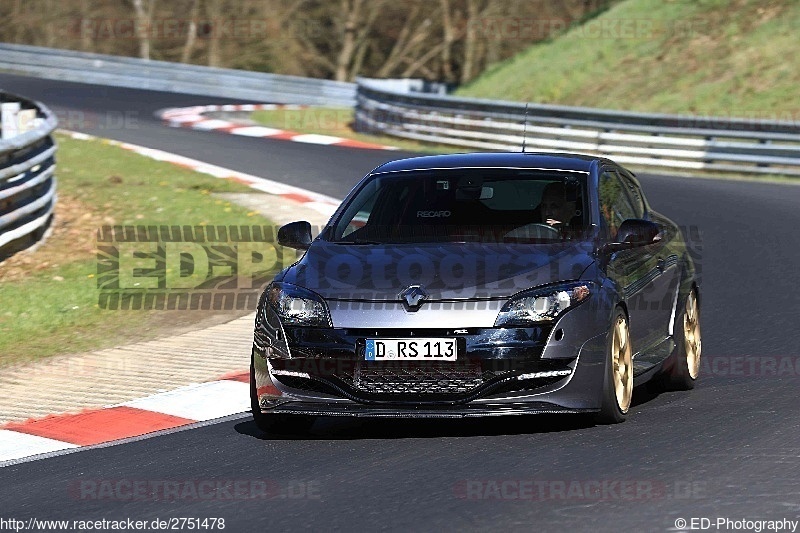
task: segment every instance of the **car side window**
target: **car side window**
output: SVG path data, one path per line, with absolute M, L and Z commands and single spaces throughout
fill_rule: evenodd
M 629 198 L 636 214 L 636 218 L 644 218 L 646 209 L 641 190 L 635 183 L 634 181 L 628 173 L 623 172 L 621 175 L 623 182 L 626 185 Z
M 598 194 L 601 214 L 606 224 L 610 238 L 616 236 L 619 227 L 624 220 L 634 218 L 639 218 L 627 195 L 626 188 L 621 179 L 616 172 L 609 170 L 604 170 L 600 176 Z

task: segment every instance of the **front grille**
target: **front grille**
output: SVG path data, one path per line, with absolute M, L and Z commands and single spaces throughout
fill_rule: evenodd
M 290 388 L 336 396 L 362 402 L 417 403 L 462 402 L 487 394 L 536 390 L 562 380 L 563 376 L 517 379 L 518 374 L 546 372 L 568 369 L 566 362 L 558 360 L 550 361 L 476 360 L 461 360 L 454 362 L 426 362 L 370 361 L 336 358 L 299 358 L 295 359 L 272 359 L 271 363 L 277 372 L 273 377 Z M 295 375 L 280 374 L 288 371 Z M 297 374 L 309 374 L 308 378 Z
M 353 381 L 353 386 L 356 390 L 372 394 L 411 394 L 418 395 L 435 394 L 439 395 L 466 394 L 484 383 L 480 363 L 475 364 L 462 365 L 371 365 L 365 364 L 359 365 L 356 369 Z

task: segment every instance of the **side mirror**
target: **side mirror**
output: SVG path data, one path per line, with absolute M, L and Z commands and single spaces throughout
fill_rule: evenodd
M 310 246 L 312 241 L 311 226 L 309 222 L 305 221 L 300 221 L 287 224 L 278 229 L 278 244 L 288 247 L 300 250 L 307 250 Z
M 660 241 L 660 227 L 653 222 L 641 219 L 627 219 L 619 227 L 614 242 L 606 244 L 604 248 L 606 252 L 611 253 L 622 250 L 650 245 Z
M 659 234 L 660 230 L 659 226 L 653 222 L 640 219 L 628 219 L 621 224 L 618 230 L 615 242 L 620 242 L 629 243 L 634 246 L 643 246 L 651 244 L 660 240 Z

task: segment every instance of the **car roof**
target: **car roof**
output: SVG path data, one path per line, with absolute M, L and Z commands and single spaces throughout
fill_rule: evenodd
M 601 157 L 579 154 L 563 153 L 515 152 L 493 152 L 491 153 L 472 153 L 439 155 L 415 157 L 397 160 L 385 163 L 373 170 L 372 174 L 418 170 L 462 168 L 524 168 L 571 171 L 576 172 L 590 172 L 595 163 L 605 162 L 614 163 Z

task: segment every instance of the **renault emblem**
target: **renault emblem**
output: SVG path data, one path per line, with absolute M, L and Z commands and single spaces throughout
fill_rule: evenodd
M 403 301 L 405 306 L 408 311 L 417 311 L 425 300 L 428 298 L 429 295 L 422 285 L 411 285 L 402 291 L 399 296 Z

